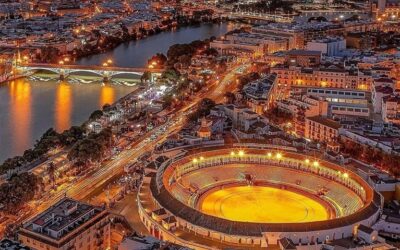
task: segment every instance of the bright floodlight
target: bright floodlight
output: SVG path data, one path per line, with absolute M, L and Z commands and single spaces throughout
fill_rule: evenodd
M 314 160 L 313 164 L 315 167 L 319 166 L 319 162 L 315 161 Z
M 308 164 L 310 163 L 310 160 L 309 159 L 305 159 L 305 163 Z
M 197 163 L 197 159 L 195 157 L 192 161 L 193 163 Z
M 277 159 L 281 159 L 282 158 L 282 154 L 281 153 L 277 153 L 276 156 Z
M 343 176 L 344 178 L 348 178 L 349 177 L 348 173 L 344 173 Z
M 230 154 L 232 156 L 234 156 L 235 154 L 232 150 Z
M 238 154 L 240 155 L 238 156 L 243 156 L 244 155 L 244 151 L 242 150 L 240 150 Z

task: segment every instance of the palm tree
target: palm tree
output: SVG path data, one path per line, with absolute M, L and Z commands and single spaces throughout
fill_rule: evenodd
M 47 173 L 49 177 L 50 183 L 51 181 L 52 188 L 54 188 L 55 184 L 55 174 L 56 168 L 54 163 L 52 162 L 50 162 L 47 169 Z

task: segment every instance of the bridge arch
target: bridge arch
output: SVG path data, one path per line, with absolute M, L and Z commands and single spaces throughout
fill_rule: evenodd
M 27 68 L 23 67 L 22 70 L 25 71 L 44 71 L 53 73 L 59 75 L 61 73 L 60 70 L 53 68 L 45 68 L 35 67 L 33 68 L 29 67 Z
M 65 73 L 65 77 L 76 76 L 74 75 L 78 76 L 80 72 L 81 73 L 85 73 L 89 75 L 87 76 L 96 76 L 100 78 L 104 78 L 104 76 L 105 76 L 103 72 L 101 72 L 93 70 L 86 70 L 82 69 L 72 70 L 67 70 L 66 68 Z
M 140 78 L 144 73 L 142 72 L 112 72 L 114 73 L 110 73 L 109 77 L 113 78 L 113 77 L 121 75 L 132 75 L 136 76 Z

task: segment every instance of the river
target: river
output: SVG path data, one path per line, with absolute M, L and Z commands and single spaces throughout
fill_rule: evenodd
M 53 127 L 58 131 L 62 131 L 73 125 L 79 125 L 86 120 L 92 111 L 101 107 L 106 103 L 111 103 L 133 91 L 134 87 L 115 85 L 58 83 L 57 81 L 34 81 L 26 79 L 21 79 L 0 85 L 0 162 L 9 157 L 22 154 L 25 150 L 33 146 L 34 142 L 49 128 Z M 104 59 L 112 59 L 115 66 L 126 67 L 141 67 L 145 66 L 147 59 L 156 53 L 166 53 L 170 46 L 177 43 L 186 43 L 196 40 L 223 35 L 233 27 L 229 24 L 203 24 L 198 26 L 181 28 L 175 31 L 165 32 L 137 41 L 128 42 L 120 45 L 111 51 L 101 54 L 79 59 L 76 63 L 82 65 L 101 65 Z

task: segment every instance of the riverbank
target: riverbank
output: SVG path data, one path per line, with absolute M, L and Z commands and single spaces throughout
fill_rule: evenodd
M 68 57 L 72 57 L 72 61 L 78 61 L 82 58 L 104 53 L 108 52 L 114 49 L 123 44 L 126 44 L 133 41 L 139 41 L 159 34 L 165 32 L 177 31 L 182 28 L 199 26 L 203 24 L 218 24 L 229 21 L 226 19 L 218 18 L 216 19 L 209 19 L 201 20 L 189 19 L 184 22 L 179 22 L 176 20 L 167 20 L 171 22 L 167 25 L 159 26 L 146 30 L 142 30 L 131 34 L 125 34 L 121 37 L 116 37 L 110 36 L 105 38 L 106 42 L 103 43 L 108 47 L 99 47 L 97 43 L 96 46 L 92 46 L 84 51 L 78 51 L 76 55 L 65 55 Z
M 0 85 L 10 81 L 18 80 L 19 79 L 27 77 L 24 75 L 15 75 L 13 76 L 7 76 L 3 78 L 0 77 Z
M 60 83 L 56 81 L 37 81 L 26 79 L 19 79 L 10 84 L 2 84 L 0 88 L 0 108 L 2 112 L 0 116 L 0 137 L 3 141 L 0 145 L 0 161 L 15 155 L 21 155 L 28 148 L 32 147 L 37 139 L 45 132 L 43 128 L 53 127 L 58 131 L 62 131 L 72 125 L 84 123 L 93 111 L 100 108 L 106 103 L 116 102 L 119 98 L 127 95 L 132 91 L 131 87 L 115 85 Z M 79 61 L 79 65 L 94 65 L 106 58 L 112 58 L 116 66 L 127 67 L 142 67 L 146 64 L 148 59 L 158 52 L 165 53 L 172 44 L 189 43 L 194 40 L 202 40 L 214 36 L 221 36 L 234 27 L 229 23 L 214 24 L 208 23 L 194 26 L 187 26 L 171 32 L 162 32 L 157 35 L 150 36 L 144 39 L 123 44 L 112 50 L 105 53 L 83 58 Z

